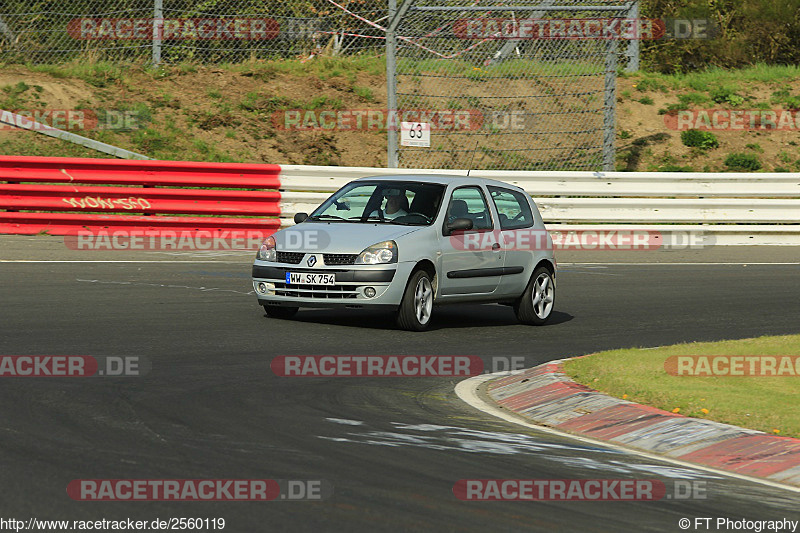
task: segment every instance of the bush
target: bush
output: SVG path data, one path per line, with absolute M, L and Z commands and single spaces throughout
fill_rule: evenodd
M 785 100 L 784 104 L 788 109 L 792 110 L 796 110 L 800 109 L 800 96 L 792 96 Z
M 718 29 L 713 38 L 701 39 L 654 40 L 641 42 L 643 68 L 663 72 L 688 72 L 711 66 L 736 68 L 757 63 L 765 63 L 775 65 L 795 65 L 800 63 L 800 48 L 796 44 L 800 29 L 800 19 L 796 0 L 745 0 L 714 2 L 703 0 L 643 0 L 640 9 L 641 16 L 656 19 L 694 19 L 709 18 Z
M 743 171 L 756 171 L 762 168 L 762 165 L 758 156 L 754 154 L 738 153 L 730 153 L 724 161 L 725 165 L 732 170 Z
M 690 147 L 696 147 L 705 150 L 715 148 L 719 146 L 718 138 L 712 132 L 693 129 L 681 132 L 681 140 L 684 145 Z
M 736 93 L 735 90 L 729 87 L 721 87 L 711 91 L 711 99 L 715 102 L 721 104 L 728 104 L 732 106 L 738 106 L 744 103 L 744 98 Z

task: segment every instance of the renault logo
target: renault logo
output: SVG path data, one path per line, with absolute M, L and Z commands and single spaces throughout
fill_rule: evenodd
M 307 260 L 307 264 L 309 267 L 313 267 L 316 264 L 317 260 L 317 259 L 315 255 L 311 255 Z

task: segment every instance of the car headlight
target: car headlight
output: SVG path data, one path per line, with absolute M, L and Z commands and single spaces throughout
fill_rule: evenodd
M 355 262 L 355 264 L 379 264 L 396 263 L 398 260 L 398 248 L 395 241 L 385 241 L 372 245 L 361 252 Z
M 269 261 L 274 262 L 277 260 L 276 243 L 275 239 L 271 236 L 266 238 L 260 247 L 257 254 L 257 259 L 265 261 Z

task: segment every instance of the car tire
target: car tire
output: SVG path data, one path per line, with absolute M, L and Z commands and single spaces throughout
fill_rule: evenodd
M 410 278 L 405 290 L 404 295 L 397 314 L 397 325 L 402 329 L 410 331 L 423 331 L 427 329 L 430 323 L 434 297 L 433 287 L 430 274 L 424 270 L 417 270 Z
M 299 308 L 297 307 L 269 306 L 265 305 L 263 307 L 266 313 L 270 318 L 283 319 L 290 319 L 298 312 Z
M 544 325 L 551 316 L 555 301 L 555 285 L 550 271 L 545 267 L 539 267 L 534 272 L 523 294 L 514 306 L 515 313 L 519 321 L 524 324 L 535 325 Z

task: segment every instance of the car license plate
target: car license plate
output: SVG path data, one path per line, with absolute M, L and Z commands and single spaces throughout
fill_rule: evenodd
M 312 285 L 335 285 L 335 274 L 313 273 L 296 273 L 286 272 L 286 283 L 289 284 Z

